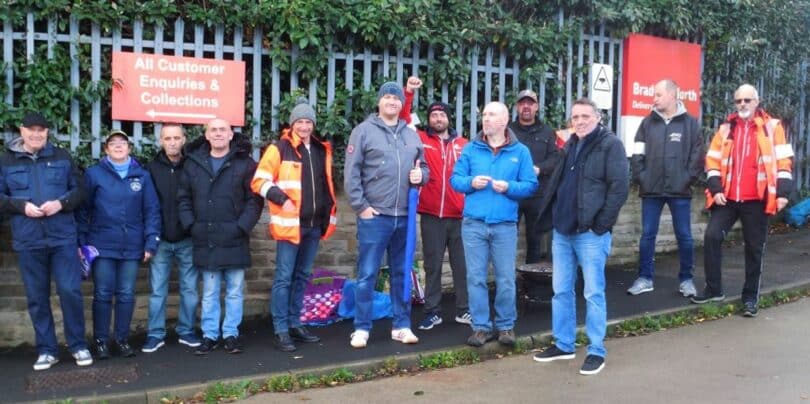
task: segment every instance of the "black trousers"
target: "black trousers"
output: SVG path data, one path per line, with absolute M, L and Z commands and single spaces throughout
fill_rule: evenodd
M 466 264 L 461 233 L 461 218 L 441 218 L 427 214 L 421 214 L 420 223 L 425 275 L 425 296 L 424 313 L 439 313 L 442 294 L 442 271 L 444 254 L 447 249 L 453 278 L 453 284 L 456 300 L 455 304 L 458 316 L 468 310 L 468 303 L 466 273 Z
M 524 223 L 525 227 L 526 254 L 525 263 L 530 264 L 537 263 L 551 255 L 551 231 L 543 232 L 538 224 L 537 220 L 539 213 L 539 200 L 530 200 L 522 201 L 519 206 L 518 221 Z
M 729 201 L 725 206 L 714 205 L 711 210 L 711 216 L 705 233 L 704 244 L 704 265 L 706 281 L 706 294 L 711 295 L 718 295 L 723 293 L 721 269 L 722 253 L 722 244 L 728 232 L 737 220 L 741 221 L 744 241 L 745 259 L 745 281 L 742 292 L 742 300 L 757 302 L 759 295 L 762 264 L 768 229 L 768 216 L 764 211 L 764 201 L 733 202 Z

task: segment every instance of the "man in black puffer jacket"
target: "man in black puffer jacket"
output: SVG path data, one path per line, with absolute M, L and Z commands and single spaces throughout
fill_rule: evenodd
M 664 204 L 668 205 L 678 245 L 680 262 L 679 291 L 685 297 L 696 296 L 696 291 L 693 281 L 693 240 L 691 232 L 691 187 L 703 173 L 704 157 L 704 140 L 697 119 L 688 114 L 683 104 L 677 99 L 678 87 L 672 80 L 662 80 L 655 85 L 654 109 L 642 122 L 636 134 L 632 159 L 633 178 L 639 185 L 642 202 L 642 232 L 639 248 L 639 276 L 627 292 L 632 295 L 638 295 L 653 290 L 655 244 L 660 218 Z
M 553 274 L 552 327 L 556 344 L 546 351 L 535 355 L 534 360 L 542 362 L 575 358 L 576 318 L 576 282 L 579 265 L 582 269 L 586 307 L 586 333 L 590 342 L 580 374 L 593 375 L 602 370 L 605 363 L 606 350 L 603 342 L 606 332 L 605 267 L 612 243 L 611 231 L 629 192 L 629 166 L 624 147 L 620 140 L 607 129 L 600 125 L 600 114 L 594 102 L 585 98 L 575 101 L 571 108 L 572 121 L 575 132 L 565 144 L 561 164 L 555 169 L 547 185 L 548 189 L 540 204 L 540 215 L 550 208 L 553 212 Z
M 244 272 L 251 264 L 249 247 L 250 233 L 261 216 L 262 199 L 251 190 L 250 183 L 258 165 L 250 155 L 252 149 L 249 139 L 241 135 L 234 135 L 228 122 L 222 119 L 215 119 L 206 124 L 205 137 L 197 139 L 188 146 L 178 193 L 180 222 L 186 230 L 190 231 L 193 243 L 193 262 L 200 272 L 203 279 L 201 322 L 204 340 L 194 353 L 201 355 L 207 354 L 218 346 L 220 335 L 224 338 L 224 349 L 231 354 L 243 351 L 238 339 L 243 307 Z M 226 283 L 225 316 L 220 330 L 220 285 L 223 277 Z

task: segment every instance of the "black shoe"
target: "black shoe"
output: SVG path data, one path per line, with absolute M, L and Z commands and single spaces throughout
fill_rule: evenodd
M 498 342 L 502 345 L 513 347 L 516 345 L 516 340 L 514 332 L 511 328 L 508 330 L 503 330 L 499 331 L 498 338 Z
M 243 352 L 243 348 L 237 337 L 233 336 L 230 336 L 224 339 L 223 348 L 227 353 L 233 354 L 237 354 Z
M 598 373 L 603 369 L 605 365 L 605 358 L 600 356 L 589 354 L 586 358 L 580 370 L 580 374 L 585 375 L 594 375 Z
M 119 354 L 123 357 L 127 358 L 135 356 L 135 350 L 130 346 L 126 340 L 116 341 L 116 348 Z
M 559 349 L 556 345 L 552 345 L 551 347 L 544 351 L 536 354 L 533 356 L 533 360 L 539 362 L 549 362 L 557 360 L 570 359 L 575 359 L 575 352 L 566 352 Z
M 748 317 L 756 317 L 758 314 L 758 304 L 754 301 L 746 301 L 744 303 L 743 316 Z
M 219 346 L 218 341 L 207 338 L 204 338 L 201 344 L 194 351 L 195 355 L 206 355 L 214 350 Z
M 725 299 L 725 295 L 721 293 L 722 294 L 712 294 L 708 292 L 704 292 L 703 294 L 691 297 L 690 299 L 692 303 L 701 304 L 711 302 L 720 302 Z
M 290 335 L 291 334 L 285 333 L 275 335 L 274 344 L 277 349 L 283 352 L 291 352 L 297 349 L 293 342 L 293 340 Z
M 475 347 L 480 347 L 489 341 L 493 341 L 496 337 L 495 333 L 490 331 L 477 330 L 467 339 L 466 344 Z
M 312 334 L 304 327 L 294 327 L 289 329 L 289 336 L 294 340 L 298 342 L 313 343 L 320 342 L 320 338 Z
M 100 360 L 109 359 L 110 355 L 109 349 L 105 341 L 101 339 L 95 339 L 95 344 L 96 358 Z

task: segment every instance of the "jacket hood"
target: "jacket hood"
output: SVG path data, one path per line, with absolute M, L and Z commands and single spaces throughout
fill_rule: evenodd
M 33 155 L 23 148 L 24 142 L 23 137 L 19 136 L 10 141 L 7 145 L 7 149 L 12 152 L 19 153 L 27 154 L 28 155 Z M 39 155 L 50 150 L 51 146 L 51 142 L 46 142 L 42 149 L 36 154 Z
M 521 142 L 517 138 L 517 136 L 511 128 L 506 127 L 506 131 L 508 134 L 509 144 L 505 147 L 510 147 Z M 483 131 L 479 131 L 476 136 L 474 140 L 475 143 L 479 143 L 485 145 L 483 146 L 490 147 L 483 139 Z
M 252 144 L 250 140 L 246 135 L 239 133 L 234 133 L 233 137 L 230 143 L 230 153 L 240 157 L 249 157 L 252 152 Z M 186 145 L 183 152 L 184 156 L 187 156 L 191 154 L 201 154 L 206 155 L 210 153 L 210 145 L 204 136 L 200 136 Z
M 677 100 L 676 107 L 676 112 L 671 116 L 670 120 L 685 114 L 687 113 L 685 106 L 681 100 Z M 659 118 L 660 118 L 665 121 L 667 119 L 663 116 L 664 115 L 654 108 L 653 109 L 653 114 Z

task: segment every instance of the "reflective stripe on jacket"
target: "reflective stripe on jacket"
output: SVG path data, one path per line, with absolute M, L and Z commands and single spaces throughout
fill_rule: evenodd
M 790 143 L 786 141 L 784 130 L 779 120 L 770 118 L 764 111 L 758 110 L 754 119 L 758 149 L 757 180 L 757 190 L 765 202 L 765 214 L 774 215 L 777 211 L 776 198 L 781 197 L 787 197 L 792 189 L 792 158 L 794 154 Z M 731 158 L 734 142 L 731 123 L 738 119 L 736 112 L 729 117 L 729 122 L 721 125 L 713 138 L 706 155 L 705 166 L 709 186 L 706 190 L 706 208 L 712 207 L 714 201 L 713 195 L 720 192 L 728 194 L 732 181 L 732 168 L 734 163 Z
M 290 129 L 286 129 L 282 134 L 279 145 L 275 144 L 269 146 L 260 160 L 256 173 L 251 183 L 251 190 L 268 200 L 267 204 L 270 215 L 269 232 L 274 239 L 288 241 L 295 244 L 300 244 L 301 209 L 303 180 L 302 175 L 302 155 L 298 149 L 301 144 L 300 140 L 297 136 L 293 136 Z M 332 175 L 332 153 L 331 144 L 327 141 L 318 141 L 313 138 L 313 144 L 321 145 L 325 151 L 325 163 L 326 182 L 331 200 L 328 219 L 322 229 L 322 239 L 328 239 L 334 232 L 337 224 L 335 196 Z M 284 211 L 282 207 L 287 199 L 291 200 L 296 208 L 292 211 Z M 313 198 L 317 195 L 313 191 Z

